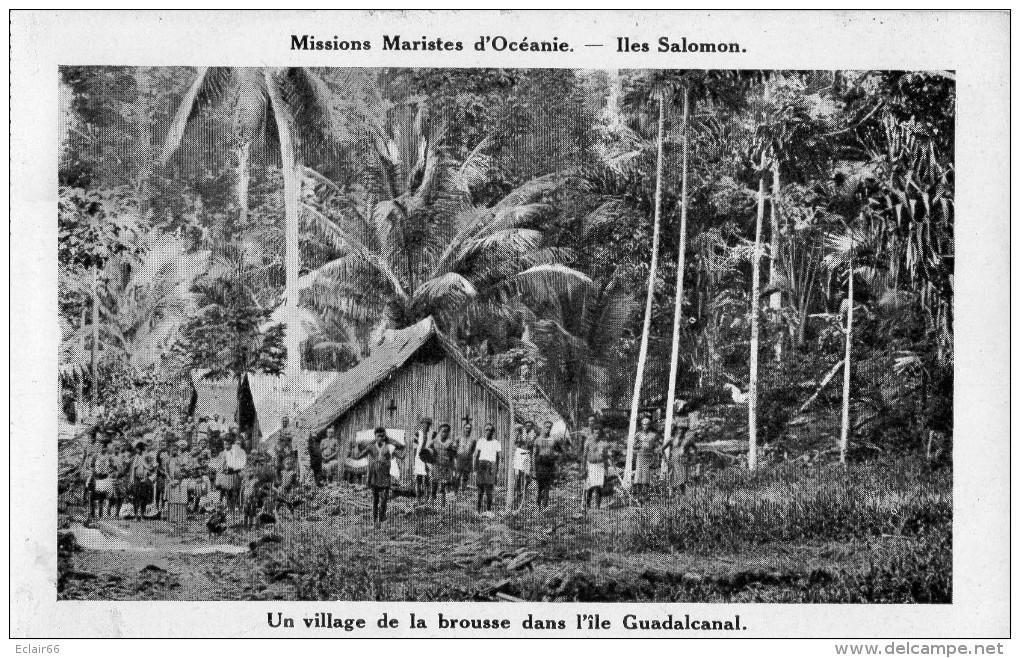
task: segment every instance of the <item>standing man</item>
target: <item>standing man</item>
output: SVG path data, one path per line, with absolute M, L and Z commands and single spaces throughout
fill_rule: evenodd
M 430 469 L 431 491 L 430 499 L 434 501 L 437 497 L 437 493 L 441 495 L 441 505 L 446 506 L 446 492 L 453 474 L 456 449 L 456 443 L 451 434 L 451 426 L 447 423 L 441 423 L 438 429 L 438 434 L 434 434 L 431 440 L 431 447 L 435 459 Z
M 586 510 L 590 508 L 593 495 L 596 501 L 596 509 L 600 508 L 602 500 L 602 494 L 608 468 L 610 464 L 610 449 L 603 429 L 600 427 L 595 429 L 594 433 L 589 439 L 585 447 L 584 460 L 585 475 L 586 481 L 585 506 Z
M 377 427 L 374 431 L 374 441 L 366 446 L 359 452 L 357 459 L 369 457 L 368 483 L 373 493 L 373 521 L 377 528 L 383 521 L 384 523 L 391 484 L 390 468 L 393 456 L 402 457 L 404 449 L 404 445 L 387 436 L 385 428 Z
M 235 440 L 233 435 L 228 434 L 225 440 L 225 447 L 220 464 L 220 468 L 216 478 L 216 484 L 231 515 L 239 511 L 239 497 L 241 489 L 241 475 L 247 465 L 247 454 Z
M 100 442 L 100 452 L 91 458 L 90 469 L 94 483 L 90 504 L 89 517 L 91 518 L 94 512 L 97 518 L 103 518 L 108 502 L 114 497 L 114 481 L 116 466 L 113 456 L 110 450 L 111 438 L 104 434 Z
M 514 424 L 514 442 L 515 504 L 518 499 L 523 503 L 526 499 L 528 486 L 533 478 L 533 468 L 532 453 L 535 437 L 525 432 L 525 428 L 518 424 Z M 533 425 L 529 420 L 528 425 Z
M 432 423 L 432 419 L 428 417 L 424 417 L 419 420 L 417 429 L 412 444 L 414 452 L 413 459 L 413 471 L 416 495 L 419 499 L 424 498 L 427 494 L 429 489 L 428 478 L 428 469 L 426 464 L 421 458 L 421 451 L 429 445 L 430 439 L 429 433 Z
M 482 513 L 483 496 L 486 500 L 486 511 L 491 512 L 493 501 L 493 490 L 496 483 L 496 476 L 498 472 L 501 449 L 501 443 L 495 439 L 495 429 L 491 423 L 487 423 L 483 430 L 483 439 L 477 443 L 474 455 L 474 467 L 477 474 L 478 495 L 477 500 L 477 512 Z
M 556 476 L 558 453 L 563 452 L 558 440 L 552 436 L 553 421 L 545 421 L 542 434 L 535 442 L 533 448 L 533 455 L 537 484 L 537 507 L 548 507 L 550 500 L 550 492 Z
M 459 494 L 462 489 L 466 492 L 470 478 L 475 448 L 476 440 L 471 437 L 472 427 L 471 423 L 464 423 L 462 434 L 457 443 L 456 468 L 457 471 L 454 483 L 454 490 Z
M 135 445 L 135 451 L 131 462 L 130 481 L 130 488 L 134 519 L 141 519 L 151 496 L 151 486 L 149 482 L 149 477 L 153 470 L 150 461 L 145 453 L 147 446 L 144 441 L 138 441 Z
M 659 435 L 652 427 L 652 419 L 646 415 L 641 418 L 641 428 L 636 434 L 634 447 L 635 459 L 633 479 L 633 488 L 635 497 L 640 501 L 646 500 L 652 480 L 653 461 L 659 450 Z

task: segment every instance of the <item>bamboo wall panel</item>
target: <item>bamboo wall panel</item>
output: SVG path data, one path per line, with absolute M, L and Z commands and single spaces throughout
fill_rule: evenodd
M 333 423 L 342 446 L 352 446 L 357 431 L 378 426 L 404 430 L 408 448 L 400 466 L 403 480 L 409 484 L 413 474 L 411 443 L 420 418 L 426 416 L 433 418 L 433 432 L 444 422 L 450 423 L 453 436 L 460 436 L 465 415 L 470 416 L 473 427 L 472 437 L 481 438 L 485 422 L 493 422 L 503 450 L 503 458 L 509 455 L 510 413 L 506 405 L 452 358 L 445 357 L 436 362 L 413 359 L 383 382 Z M 500 468 L 500 482 L 505 481 L 505 471 Z M 395 409 L 390 410 L 391 400 L 395 403 Z

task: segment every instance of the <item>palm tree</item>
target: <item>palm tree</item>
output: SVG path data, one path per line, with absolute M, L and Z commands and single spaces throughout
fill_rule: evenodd
M 823 239 L 829 253 L 825 257 L 823 262 L 830 272 L 844 271 L 847 281 L 847 296 L 844 303 L 846 311 L 845 346 L 840 444 L 840 460 L 845 466 L 850 428 L 849 420 L 850 404 L 850 387 L 852 360 L 851 355 L 853 336 L 853 324 L 855 300 L 854 283 L 855 276 L 863 274 L 874 282 L 877 288 L 882 289 L 887 287 L 886 282 L 880 277 L 876 276 L 877 269 L 874 265 L 864 266 L 863 261 L 870 256 L 873 262 L 877 252 L 878 232 L 864 227 L 850 227 L 843 221 L 843 229 L 839 232 L 825 234 Z M 895 298 L 895 290 L 890 291 Z
M 145 369 L 160 364 L 163 357 L 174 345 L 183 322 L 195 307 L 191 286 L 205 269 L 209 253 L 203 252 L 187 253 L 182 242 L 174 236 L 164 235 L 149 240 L 139 247 L 140 254 L 123 252 L 108 259 L 100 273 L 96 274 L 96 294 L 92 319 L 74 330 L 66 323 L 62 323 L 61 370 L 63 374 L 81 373 L 84 369 L 82 345 L 84 336 L 92 336 L 93 395 L 98 387 L 98 369 L 115 361 L 125 362 L 138 369 Z M 61 277 L 61 286 L 65 291 L 76 285 L 81 289 L 89 288 L 87 283 L 74 284 L 70 277 Z
M 403 328 L 431 315 L 446 332 L 490 326 L 495 320 L 512 318 L 521 300 L 538 306 L 590 279 L 563 264 L 571 255 L 563 249 L 544 247 L 536 219 L 549 207 L 540 201 L 566 178 L 559 172 L 531 180 L 490 205 L 477 203 L 475 189 L 488 179 L 494 162 L 485 152 L 490 140 L 481 141 L 463 161 L 455 161 L 443 147 L 444 124 L 433 120 L 425 103 L 416 99 L 392 107 L 368 127 L 372 135 L 363 182 L 341 185 L 305 166 L 304 171 L 309 188 L 316 191 L 303 201 L 303 211 L 314 232 L 332 254 L 301 280 L 306 302 L 328 321 L 341 321 L 363 336 L 370 327 Z
M 248 214 L 249 171 L 252 147 L 259 142 L 268 147 L 273 140 L 278 143 L 284 182 L 286 273 L 285 301 L 288 319 L 298 317 L 300 258 L 299 246 L 300 190 L 299 162 L 314 146 L 329 142 L 337 133 L 330 104 L 330 88 L 312 69 L 304 67 L 260 68 L 202 67 L 178 108 L 161 152 L 161 160 L 165 164 L 179 147 L 187 127 L 203 106 L 231 100 L 235 103 L 233 140 L 238 163 L 237 194 L 240 221 L 244 221 Z M 293 382 L 300 374 L 300 345 L 297 331 L 287 331 L 287 373 Z M 275 134 L 269 131 L 275 125 Z
M 536 309 L 538 314 L 533 320 L 533 341 L 543 359 L 554 366 L 545 370 L 552 384 L 545 390 L 566 392 L 552 401 L 569 410 L 575 426 L 584 413 L 591 411 L 591 402 L 597 394 L 604 393 L 610 370 L 615 363 L 620 340 L 636 307 L 634 299 L 622 287 L 613 275 L 604 284 L 584 283 L 569 295 L 559 297 Z

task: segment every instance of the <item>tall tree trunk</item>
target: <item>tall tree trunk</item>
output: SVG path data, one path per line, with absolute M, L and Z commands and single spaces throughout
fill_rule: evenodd
M 300 256 L 299 252 L 300 186 L 297 169 L 297 158 L 289 109 L 284 103 L 273 69 L 265 69 L 264 74 L 278 130 L 281 150 L 282 171 L 284 182 L 285 228 L 285 307 L 286 325 L 285 344 L 287 352 L 286 367 L 288 387 L 294 396 L 299 389 L 299 379 L 301 375 L 299 295 Z
M 851 253 L 849 262 L 850 266 L 848 278 L 848 301 L 844 369 L 843 393 L 840 444 L 840 462 L 845 465 L 849 434 L 849 413 L 850 391 L 852 331 L 854 299 L 853 276 L 854 272 L 853 257 Z
M 137 133 L 136 157 L 139 168 L 136 190 L 139 204 L 139 215 L 143 220 L 147 218 L 151 204 L 151 180 L 154 167 L 155 151 L 152 138 L 152 125 L 149 118 L 150 102 L 149 104 L 150 85 L 145 76 L 143 67 L 136 67 L 134 73 L 137 95 L 134 105 L 134 109 Z
M 679 355 L 680 332 L 684 291 L 684 282 L 688 203 L 689 105 L 690 92 L 685 86 L 682 125 L 681 213 L 679 251 L 678 260 L 671 351 L 671 357 L 665 415 L 664 440 L 668 441 L 672 435 L 672 429 L 674 416 L 675 394 Z
M 765 160 L 763 155 L 761 176 L 759 180 L 754 252 L 752 264 L 751 326 L 749 383 L 748 400 L 748 423 L 749 439 L 748 468 L 753 471 L 757 465 L 757 429 L 758 361 L 760 312 L 759 308 L 760 298 L 760 261 L 762 253 L 762 235 L 765 199 L 765 174 L 764 170 Z
M 79 366 L 75 371 L 76 385 L 75 410 L 76 418 L 76 424 L 81 424 L 86 408 L 86 402 L 84 394 L 84 374 L 81 370 L 79 360 Z M 81 308 L 80 319 L 81 336 L 80 341 L 79 354 L 84 355 L 86 343 L 85 339 L 84 330 L 86 322 L 87 307 L 83 304 Z
M 781 239 L 779 198 L 781 189 L 780 180 L 780 169 L 778 159 L 773 164 L 772 195 L 770 205 L 770 242 L 769 249 L 770 265 L 769 269 L 770 283 L 775 283 L 779 277 L 778 267 L 780 255 Z M 769 306 L 773 309 L 780 309 L 782 304 L 782 292 L 777 290 L 771 293 L 769 299 Z
M 660 96 L 659 103 L 656 179 L 652 252 L 643 326 L 628 428 L 624 486 L 629 488 L 633 480 L 634 448 L 643 378 L 646 362 L 653 301 L 657 270 L 659 242 L 663 157 L 663 144 L 665 117 L 665 99 Z
M 248 196 L 250 184 L 250 162 L 251 142 L 243 139 L 237 148 L 238 166 L 236 192 L 237 200 L 239 207 L 239 226 L 243 227 L 246 226 L 249 213 L 249 201 Z
M 778 158 L 773 162 L 773 186 L 770 207 L 770 261 L 769 282 L 772 286 L 779 280 L 779 263 L 781 243 L 780 212 L 780 195 L 781 189 L 780 166 Z M 782 292 L 778 290 L 771 293 L 769 300 L 769 308 L 778 311 L 782 306 Z M 780 330 L 776 335 L 775 361 L 782 362 L 784 333 Z
M 99 338 L 99 304 L 98 297 L 99 269 L 98 265 L 92 265 L 92 271 L 91 300 L 92 304 L 91 315 L 92 342 L 91 347 L 91 364 L 90 414 L 94 413 L 98 405 L 98 360 Z

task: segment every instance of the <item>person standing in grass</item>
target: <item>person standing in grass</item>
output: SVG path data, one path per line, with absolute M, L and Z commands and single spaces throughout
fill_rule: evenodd
M 369 460 L 368 485 L 372 488 L 373 498 L 373 522 L 378 527 L 385 519 L 391 484 L 390 470 L 393 456 L 403 457 L 404 445 L 397 441 L 388 437 L 385 427 L 377 427 L 374 431 L 374 441 L 363 448 L 356 458 L 361 459 L 367 456 Z
M 474 455 L 474 465 L 478 485 L 477 512 L 481 514 L 484 496 L 486 504 L 486 511 L 492 511 L 493 493 L 500 460 L 501 446 L 495 437 L 495 428 L 491 423 L 487 423 L 483 430 L 483 439 L 477 443 Z
M 694 444 L 690 433 L 691 421 L 689 416 L 677 416 L 673 429 L 673 435 L 670 440 L 664 444 L 662 450 L 664 458 L 667 463 L 667 484 L 669 496 L 674 497 L 678 491 L 683 496 L 686 492 L 686 487 L 689 480 L 689 462 L 694 449 Z
M 605 486 L 607 471 L 610 464 L 610 449 L 605 437 L 605 432 L 601 427 L 597 427 L 589 436 L 585 446 L 584 459 L 584 476 L 586 481 L 585 504 L 585 509 L 590 509 L 593 496 L 596 502 L 596 509 L 601 507 L 603 488 Z
M 514 424 L 514 449 L 515 495 L 515 503 L 519 500 L 526 501 L 527 490 L 533 476 L 532 450 L 535 438 L 531 433 L 525 432 L 525 428 L 519 424 Z M 533 426 L 530 420 L 527 424 Z
M 466 493 L 471 474 L 476 441 L 472 436 L 472 425 L 466 422 L 463 427 L 462 434 L 457 443 L 456 468 L 456 476 L 454 480 L 454 491 L 459 494 L 462 489 Z
M 93 507 L 96 518 L 102 518 L 107 507 L 114 494 L 114 482 L 116 466 L 110 447 L 112 438 L 105 434 L 101 438 L 99 452 L 91 458 L 90 470 L 95 483 L 92 493 L 89 516 L 93 517 Z
M 644 415 L 641 420 L 641 429 L 635 434 L 634 453 L 633 494 L 640 501 L 646 500 L 652 481 L 653 460 L 659 451 L 659 434 L 653 429 L 651 417 Z
M 434 502 L 439 494 L 442 506 L 446 506 L 446 492 L 452 477 L 456 447 L 455 442 L 451 435 L 451 426 L 447 423 L 440 423 L 438 433 L 433 435 L 431 442 L 431 448 L 434 455 L 434 461 L 430 466 L 431 493 L 429 498 Z
M 153 470 L 152 465 L 146 454 L 147 444 L 143 441 L 138 441 L 135 445 L 135 451 L 131 461 L 130 480 L 130 488 L 133 511 L 135 519 L 141 519 L 150 500 L 152 488 L 149 482 L 149 478 Z
M 225 448 L 220 458 L 219 469 L 216 478 L 216 486 L 221 491 L 221 496 L 227 507 L 230 514 L 234 515 L 239 509 L 239 499 L 241 488 L 241 475 L 247 464 L 247 457 L 240 445 L 235 442 L 233 435 L 228 434 L 225 439 Z
M 185 481 L 185 458 L 181 453 L 187 449 L 187 441 L 181 439 L 171 445 L 169 457 L 165 460 L 162 467 L 164 472 L 166 487 L 165 503 L 166 517 L 170 522 L 176 525 L 182 525 L 186 518 L 186 511 L 188 500 L 188 493 Z
M 553 421 L 546 421 L 543 428 L 542 435 L 535 440 L 533 447 L 533 462 L 535 466 L 535 473 L 537 484 L 537 497 L 536 502 L 539 507 L 548 507 L 550 500 L 550 493 L 556 476 L 558 457 L 562 450 L 560 443 L 556 438 L 552 436 Z
M 421 458 L 421 453 L 429 444 L 430 437 L 429 433 L 432 423 L 432 419 L 428 417 L 424 417 L 419 420 L 418 426 L 413 441 L 413 448 L 414 452 L 413 463 L 413 470 L 415 494 L 419 499 L 423 499 L 427 496 L 429 489 L 427 464 Z

